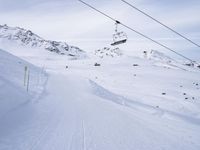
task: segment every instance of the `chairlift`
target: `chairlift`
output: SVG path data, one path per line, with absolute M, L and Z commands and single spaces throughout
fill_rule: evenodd
M 121 31 L 119 33 L 118 29 L 118 25 L 121 23 L 118 21 L 116 21 L 115 26 L 116 26 L 115 31 L 115 33 L 113 35 L 113 43 L 110 44 L 113 46 L 114 46 L 126 43 L 128 38 L 127 37 L 126 33 L 125 33 Z

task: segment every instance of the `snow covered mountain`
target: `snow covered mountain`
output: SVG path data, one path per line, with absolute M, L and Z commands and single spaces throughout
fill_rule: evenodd
M 154 61 L 154 65 L 166 67 L 164 68 L 172 68 L 176 69 L 189 70 L 187 71 L 192 70 L 199 69 L 200 67 L 196 64 L 194 64 L 190 62 L 183 60 L 176 60 L 165 54 L 156 50 L 151 50 L 148 54 L 147 52 L 146 58 L 148 58 L 150 60 Z
M 149 59 L 152 59 L 157 61 L 161 61 L 166 63 L 170 63 L 175 62 L 177 63 L 177 61 L 168 56 L 163 53 L 156 50 L 151 50 L 149 57 Z
M 94 54 L 99 57 L 101 58 L 108 57 L 112 57 L 110 58 L 115 57 L 119 57 L 123 55 L 122 51 L 118 48 L 115 48 L 105 47 L 102 49 L 95 50 L 95 53 Z
M 67 55 L 76 58 L 82 58 L 86 57 L 86 53 L 84 51 L 77 47 L 68 45 L 68 44 L 64 42 L 60 42 L 54 41 L 46 40 L 35 34 L 32 31 L 17 27 L 10 27 L 6 25 L 0 25 L 0 40 L 1 40 L 13 43 L 14 42 L 19 45 L 25 46 L 26 47 L 37 48 L 41 48 L 49 51 L 54 52 L 61 55 Z

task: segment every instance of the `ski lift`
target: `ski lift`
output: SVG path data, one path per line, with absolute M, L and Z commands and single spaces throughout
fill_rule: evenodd
M 113 35 L 113 43 L 110 44 L 113 46 L 118 45 L 126 43 L 127 39 L 128 39 L 126 33 L 122 32 L 123 31 L 119 32 L 118 30 L 118 26 L 120 23 L 121 22 L 117 21 L 116 20 L 115 27 L 116 25 L 115 32 Z

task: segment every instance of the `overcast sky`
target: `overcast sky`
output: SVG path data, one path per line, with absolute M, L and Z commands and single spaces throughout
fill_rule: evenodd
M 92 50 L 106 46 L 110 44 L 112 35 L 114 31 L 114 22 L 95 12 L 76 0 L 0 0 L 0 24 L 7 24 L 10 26 L 19 26 L 31 30 L 40 36 L 47 39 L 65 41 L 71 44 L 74 44 L 84 49 Z M 134 10 L 119 0 L 84 0 L 87 2 L 110 15 L 114 18 L 151 37 L 174 49 L 192 57 L 200 58 L 200 49 L 184 40 L 180 39 L 179 37 L 138 12 Z M 126 0 L 129 2 L 153 16 L 162 22 L 173 28 L 196 42 L 200 44 L 200 0 Z M 163 49 L 149 41 L 124 28 L 119 28 L 128 34 L 129 42 L 121 48 L 131 51 L 150 49 Z

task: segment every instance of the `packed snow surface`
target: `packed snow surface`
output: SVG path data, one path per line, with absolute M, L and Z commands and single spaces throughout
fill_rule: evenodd
M 12 50 L 12 54 L 24 59 L 24 61 L 0 50 L 0 68 L 1 66 L 0 81 L 1 89 L 0 94 L 1 102 L 12 100 L 11 104 L 23 100 L 29 100 L 29 102 L 19 106 L 11 112 L 5 114 L 0 119 L 0 149 L 3 150 L 106 150 L 200 150 L 200 73 L 198 69 L 184 66 L 176 62 L 169 64 L 161 59 L 147 59 L 127 56 L 102 58 L 92 57 L 87 59 L 77 60 L 68 60 L 67 56 L 55 55 L 48 53 L 37 53 L 34 49 L 25 54 L 17 50 Z M 35 84 L 35 88 L 30 86 L 30 92 L 27 93 L 23 86 L 23 71 L 26 60 L 34 74 L 32 79 L 36 79 L 38 75 L 42 81 L 40 84 Z M 39 73 L 43 69 L 48 75 L 48 81 L 44 82 L 46 77 L 45 73 Z M 95 63 L 101 64 L 95 67 Z M 35 93 L 36 99 L 31 93 Z M 32 85 L 37 82 L 32 81 Z M 28 63 L 36 65 L 36 67 Z

